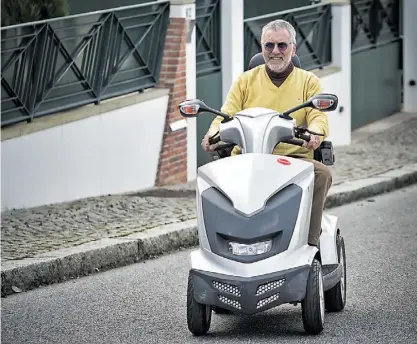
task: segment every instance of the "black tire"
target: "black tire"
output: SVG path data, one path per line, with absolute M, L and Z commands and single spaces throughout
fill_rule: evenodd
M 305 298 L 301 301 L 303 323 L 304 329 L 308 334 L 317 334 L 321 333 L 324 327 L 324 301 L 323 278 L 321 263 L 316 259 L 314 259 L 310 270 L 307 282 Z
M 190 274 L 188 278 L 187 297 L 187 322 L 189 331 L 196 336 L 200 336 L 206 334 L 210 328 L 211 322 L 211 318 L 212 310 L 210 306 L 204 305 L 197 302 L 194 297 L 194 289 L 193 280 Z
M 342 264 L 342 268 L 343 274 L 341 281 L 329 290 L 325 292 L 325 302 L 326 310 L 330 312 L 338 312 L 342 311 L 345 307 L 346 301 L 346 283 L 347 279 L 346 274 L 346 257 L 344 239 L 338 233 L 336 240 L 336 244 L 339 264 Z

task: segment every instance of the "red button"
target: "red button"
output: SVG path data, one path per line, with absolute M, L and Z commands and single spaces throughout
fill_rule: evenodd
M 278 157 L 277 162 L 284 165 L 291 165 L 291 162 L 288 160 L 283 158 L 279 158 Z

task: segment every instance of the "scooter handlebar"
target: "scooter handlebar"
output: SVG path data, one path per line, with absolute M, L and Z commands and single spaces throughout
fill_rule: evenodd
M 308 132 L 312 134 L 315 134 L 320 135 L 322 134 L 312 132 L 309 130 L 305 128 L 300 127 L 296 127 L 295 137 L 301 139 L 301 140 L 294 139 L 290 139 L 282 142 L 286 143 L 301 146 L 303 146 L 304 141 L 309 142 L 310 140 L 310 134 L 306 134 L 303 132 Z M 217 143 L 221 141 L 220 136 L 216 132 L 215 136 L 209 137 L 209 144 L 212 145 Z M 230 148 L 234 146 L 236 144 L 231 143 L 228 143 L 220 145 L 214 150 L 218 150 Z
M 292 144 L 294 145 L 303 146 L 303 141 L 301 140 L 294 139 L 290 139 L 288 140 L 282 141 L 283 143 Z
M 224 143 L 226 144 L 221 144 L 214 149 L 216 151 L 232 148 L 236 145 L 233 143 Z

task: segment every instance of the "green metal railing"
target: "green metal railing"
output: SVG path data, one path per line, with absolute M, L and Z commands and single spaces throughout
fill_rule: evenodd
M 351 41 L 352 53 L 355 53 L 376 48 L 383 45 L 393 43 L 401 40 L 400 33 L 400 0 L 351 0 Z
M 169 19 L 170 1 L 161 1 L 107 10 L 6 27 L 1 29 L 1 104 L 2 108 L 1 119 L 1 127 L 23 121 L 30 121 L 34 118 L 47 115 L 92 103 L 96 103 L 109 98 L 154 87 L 158 82 L 162 61 L 162 57 Z
M 196 0 L 196 70 L 197 76 L 207 75 L 221 70 L 221 38 L 220 34 L 221 28 L 220 19 L 220 0 Z

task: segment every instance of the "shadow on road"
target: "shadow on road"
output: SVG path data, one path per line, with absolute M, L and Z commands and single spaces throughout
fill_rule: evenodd
M 251 316 L 230 314 L 224 315 L 212 314 L 212 324 L 210 330 L 205 337 L 199 338 L 199 340 L 205 339 L 208 341 L 215 339 L 229 340 L 244 339 L 246 341 L 253 339 L 256 343 L 260 338 L 267 339 L 295 338 L 300 339 L 304 337 L 309 338 L 314 338 L 314 336 L 308 335 L 304 330 L 302 322 L 301 306 L 283 306 L 286 308 L 279 308 L 257 314 Z M 339 323 L 336 319 L 347 315 L 347 311 L 342 313 L 326 313 L 326 321 L 324 333 L 326 332 L 326 327 L 331 329 L 333 324 Z

